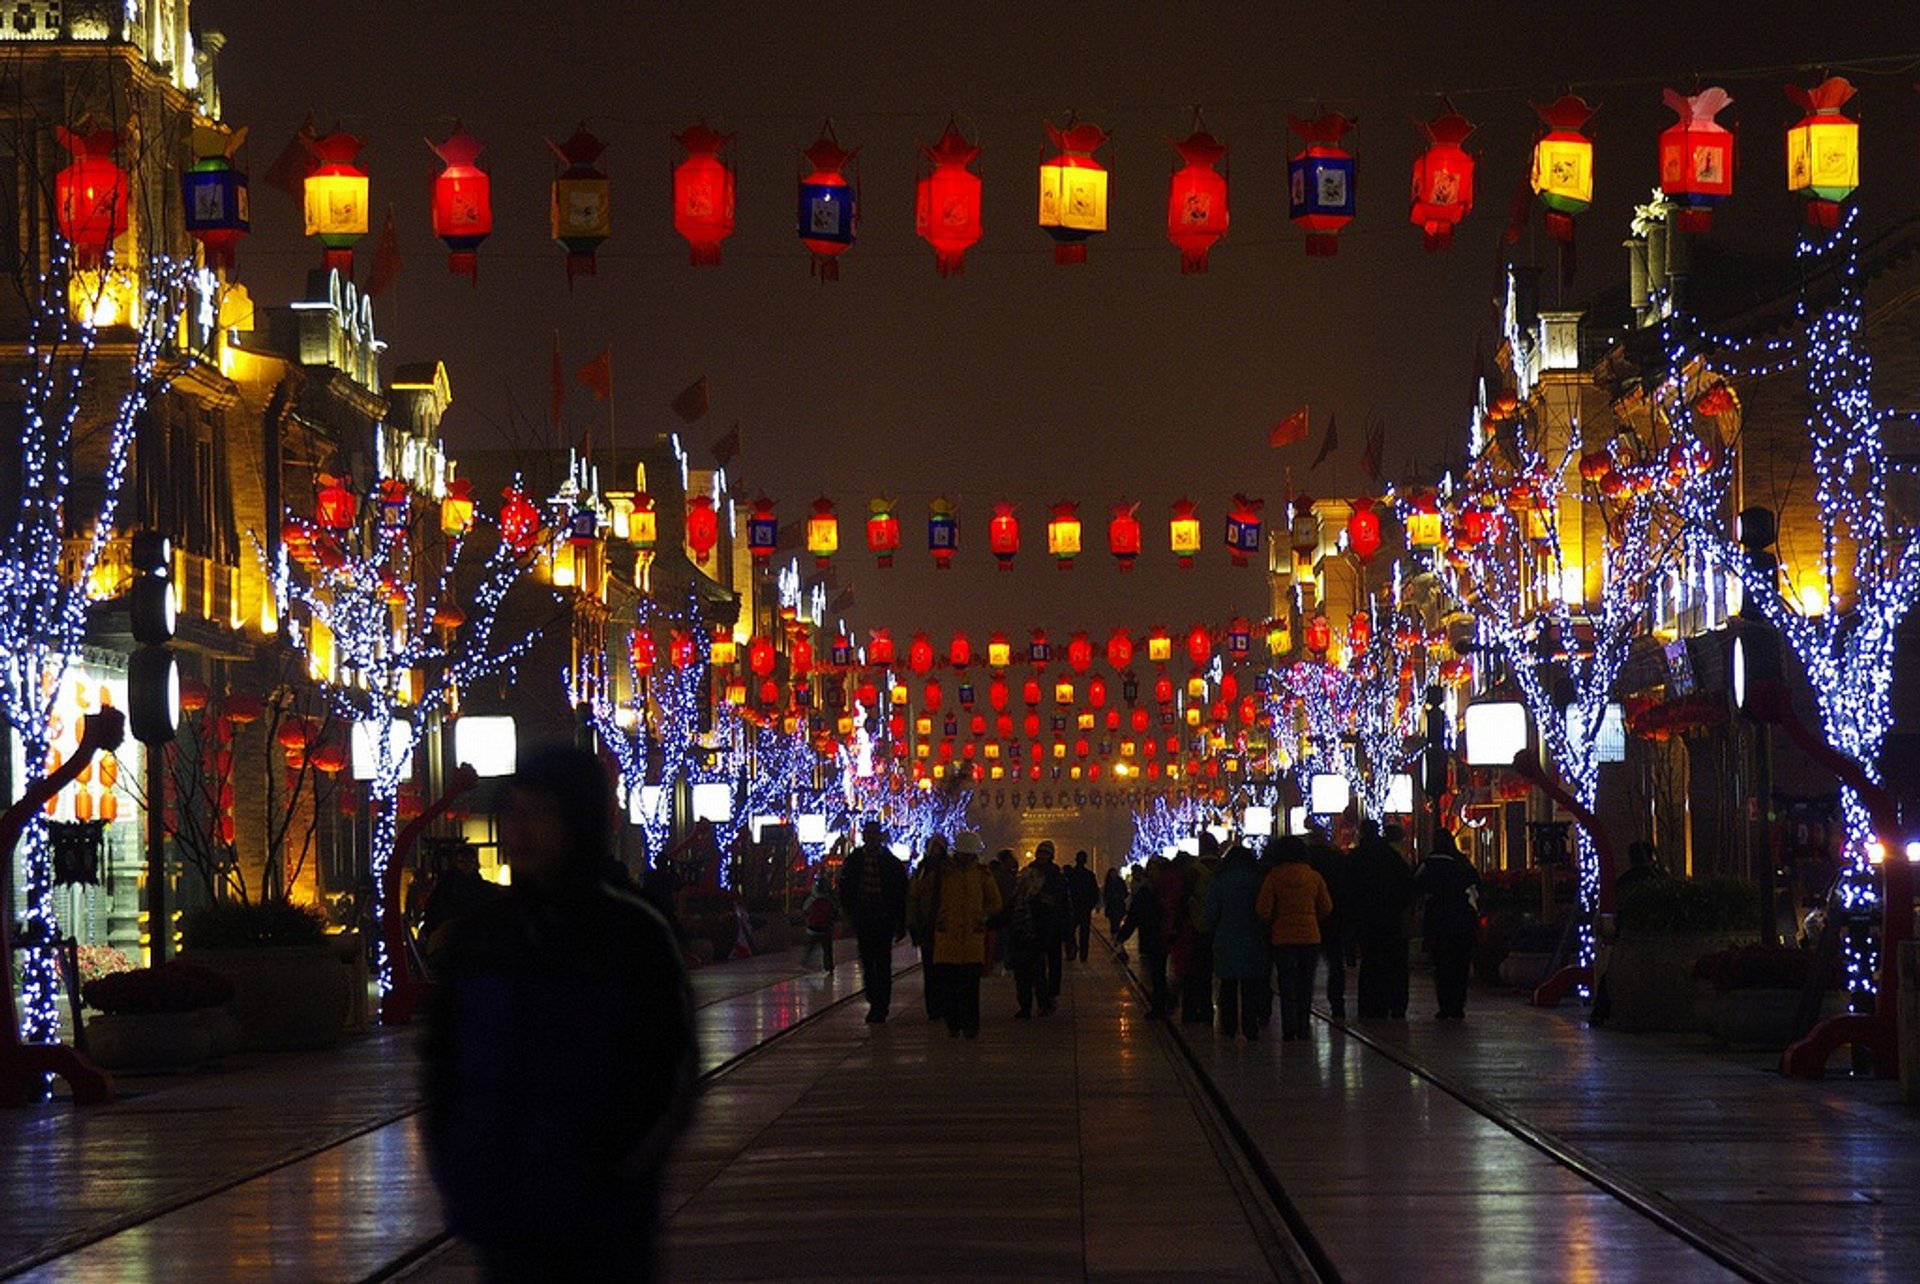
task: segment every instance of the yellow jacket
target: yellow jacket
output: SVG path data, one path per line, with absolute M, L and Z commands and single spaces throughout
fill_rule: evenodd
M 1319 924 L 1332 912 L 1333 904 L 1325 882 L 1319 873 L 1305 862 L 1290 862 L 1279 865 L 1269 872 L 1261 886 L 1255 903 L 1256 917 L 1269 925 L 1271 944 L 1276 945 L 1318 944 L 1321 939 Z
M 915 880 L 911 892 L 910 921 L 923 922 L 934 914 L 932 960 L 936 964 L 987 963 L 985 919 L 999 911 L 1003 901 L 992 874 L 976 861 L 962 867 L 949 857 L 943 867 Z M 938 879 L 938 906 L 932 903 Z

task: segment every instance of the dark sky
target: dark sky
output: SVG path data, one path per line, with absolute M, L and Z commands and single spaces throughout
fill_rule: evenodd
M 283 302 L 318 258 L 289 202 L 257 181 L 304 115 L 365 135 L 376 213 L 395 207 L 405 272 L 375 313 L 395 361 L 446 359 L 457 398 L 447 428 L 455 450 L 491 445 L 544 419 L 548 352 L 557 329 L 569 370 L 611 342 L 622 434 L 676 427 L 666 403 L 697 374 L 712 380 L 712 414 L 687 434 L 697 449 L 740 420 L 745 478 L 795 515 L 822 491 L 854 517 L 876 492 L 899 497 L 908 556 L 881 574 L 858 548 L 844 557 L 861 627 L 1142 627 L 1265 612 L 1263 576 L 1229 570 L 1218 544 L 1224 498 L 1239 489 L 1279 504 L 1288 464 L 1303 490 L 1358 493 L 1362 428 L 1370 412 L 1386 417 L 1388 469 L 1431 460 L 1461 437 L 1475 333 L 1489 331 L 1498 239 L 1535 130 L 1527 99 L 1548 100 L 1572 83 L 1597 103 L 1597 205 L 1581 219 L 1579 295 L 1617 279 L 1628 208 L 1653 185 L 1660 86 L 1730 88 L 1743 168 L 1720 235 L 1743 248 L 1791 247 L 1801 207 L 1781 183 L 1784 67 L 1920 53 L 1920 9 L 1905 3 L 1391 5 L 1165 4 L 675 4 L 558 0 L 538 5 L 352 0 L 316 5 L 197 0 L 196 24 L 228 35 L 220 73 L 227 119 L 254 127 L 255 233 L 241 250 L 241 272 L 261 302 Z M 1074 112 L 1114 132 L 1111 227 L 1081 268 L 1056 268 L 1032 212 L 1043 120 Z M 1308 259 L 1284 211 L 1285 118 L 1325 107 L 1358 116 L 1359 212 L 1335 258 Z M 983 142 L 986 235 L 959 276 L 942 281 L 912 227 L 913 141 L 935 139 L 951 111 Z M 719 270 L 693 271 L 669 220 L 670 133 L 702 117 L 739 135 L 739 223 Z M 1479 203 L 1450 254 L 1425 255 L 1404 211 L 1416 116 L 1432 116 L 1441 91 L 1478 124 Z M 1163 231 L 1170 138 L 1186 134 L 1196 102 L 1232 151 L 1233 228 L 1205 276 L 1183 277 Z M 546 224 L 550 159 L 544 144 L 582 120 L 609 142 L 616 222 L 598 272 L 569 290 Z M 791 224 L 798 153 L 830 115 L 844 144 L 862 146 L 862 233 L 833 286 L 814 281 Z M 456 115 L 487 144 L 497 214 L 476 290 L 449 274 L 425 213 L 434 160 L 421 138 L 444 136 Z M 1871 229 L 1917 204 L 1915 68 L 1856 74 L 1864 141 L 1862 204 Z M 1341 457 L 1309 475 L 1312 445 L 1267 451 L 1265 429 L 1304 401 L 1341 419 Z M 936 577 L 921 550 L 926 500 L 943 491 L 961 502 L 965 551 L 955 572 Z M 1043 565 L 1045 504 L 1079 498 L 1092 552 L 1070 576 Z M 1119 579 L 1103 546 L 1106 507 L 1120 496 L 1142 499 L 1148 551 L 1132 578 Z M 1201 502 L 1210 549 L 1197 570 L 1176 574 L 1165 551 L 1165 506 L 1183 493 Z M 992 574 L 984 518 L 996 496 L 1020 502 L 1029 550 L 1013 575 Z M 1519 253 L 1549 260 L 1536 206 Z M 569 436 L 594 412 L 576 388 Z

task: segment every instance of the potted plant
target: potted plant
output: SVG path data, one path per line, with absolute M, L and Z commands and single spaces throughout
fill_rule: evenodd
M 1755 890 L 1742 880 L 1723 877 L 1692 879 L 1663 876 L 1635 885 L 1622 895 L 1618 909 L 1617 934 L 1603 973 L 1613 1006 L 1612 1023 L 1626 1030 L 1683 1031 L 1700 1029 L 1691 977 L 1694 962 L 1704 955 L 1755 940 L 1759 906 Z
M 89 1017 L 86 1027 L 91 1058 L 102 1067 L 111 1070 L 188 1071 L 221 1054 L 224 1033 L 217 1018 L 235 993 L 230 981 L 216 972 L 177 960 L 155 967 L 118 970 L 84 982 L 82 999 L 99 1014 Z
M 1717 1040 L 1739 1047 L 1775 1050 L 1785 1047 L 1803 1032 L 1796 1028 L 1801 997 L 1815 968 L 1814 952 L 1790 946 L 1755 944 L 1727 948 L 1701 957 L 1693 966 L 1693 978 L 1711 991 L 1704 1004 L 1709 1027 Z
M 1498 968 L 1498 981 L 1508 988 L 1530 992 L 1545 980 L 1549 973 L 1564 932 L 1564 919 L 1550 922 L 1528 921 L 1513 926 L 1507 936 L 1508 949 Z
M 328 1048 L 341 1038 L 349 1012 L 352 969 L 343 966 L 325 931 L 325 920 L 316 909 L 279 900 L 253 902 L 229 901 L 190 912 L 182 920 L 183 957 L 228 978 L 234 989 L 232 1009 L 241 1029 L 241 1047 L 252 1052 Z

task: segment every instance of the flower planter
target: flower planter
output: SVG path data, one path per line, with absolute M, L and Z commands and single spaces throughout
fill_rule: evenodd
M 1716 1039 L 1738 1049 L 1778 1051 L 1789 1045 L 1802 1033 L 1794 1027 L 1801 999 L 1800 989 L 1756 989 L 1734 989 L 1715 993 L 1707 1003 L 1708 1025 Z M 1824 997 L 1820 1014 L 1822 1018 L 1844 1012 L 1846 1003 L 1844 994 L 1830 993 Z
M 1548 976 L 1553 956 L 1552 952 L 1510 952 L 1501 962 L 1498 971 L 1498 979 L 1501 985 L 1516 990 L 1530 992 L 1539 986 Z
M 132 1014 L 95 1014 L 86 1021 L 89 1057 L 102 1068 L 113 1071 L 188 1072 L 215 1057 L 213 1027 L 205 1018 L 205 1010 L 194 1011 Z
M 1696 1010 L 1696 993 L 1692 972 L 1693 963 L 1704 955 L 1753 940 L 1751 932 L 1636 933 L 1623 930 L 1611 949 L 1605 977 L 1612 1004 L 1611 1024 L 1625 1031 L 1688 1031 L 1702 1029 Z
M 333 1046 L 341 1037 L 350 1011 L 350 969 L 342 964 L 333 946 L 320 945 L 200 948 L 185 953 L 187 960 L 228 977 L 235 988 L 231 1008 L 241 1030 L 241 1048 L 247 1052 L 322 1049 Z

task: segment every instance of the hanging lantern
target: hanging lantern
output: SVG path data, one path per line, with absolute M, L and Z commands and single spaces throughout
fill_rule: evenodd
M 1827 231 L 1839 227 L 1841 206 L 1857 187 L 1859 179 L 1858 123 L 1844 114 L 1842 106 L 1858 92 L 1844 77 L 1832 77 L 1811 88 L 1789 83 L 1785 95 L 1806 114 L 1789 128 L 1786 134 L 1788 191 L 1808 193 L 1807 221 L 1812 225 Z
M 1037 668 L 1044 667 L 1051 659 L 1051 647 L 1046 632 L 1042 629 L 1036 629 L 1032 632 L 1028 655 L 1029 661 Z
M 1130 571 L 1140 551 L 1140 526 L 1136 515 L 1138 504 L 1123 501 L 1114 505 L 1108 531 L 1110 551 L 1116 559 L 1121 571 Z
M 913 673 L 924 676 L 932 667 L 935 657 L 934 648 L 924 632 L 915 634 L 909 645 L 908 664 Z
M 1244 617 L 1235 617 L 1229 623 L 1225 638 L 1227 653 L 1237 659 L 1242 659 L 1249 655 L 1251 646 L 1251 626 Z
M 1305 639 L 1308 649 L 1317 657 L 1323 657 L 1330 648 L 1332 641 L 1331 626 L 1326 616 L 1318 614 L 1309 620 L 1305 632 Z
M 712 555 L 718 541 L 718 515 L 713 498 L 709 495 L 701 494 L 688 498 L 686 517 L 686 543 L 697 564 L 704 565 Z
M 1270 661 L 1277 663 L 1292 652 L 1292 643 L 1290 622 L 1287 618 L 1275 617 L 1267 621 L 1265 627 L 1267 647 Z
M 1211 660 L 1213 652 L 1213 641 L 1211 635 L 1205 626 L 1196 624 L 1185 637 L 1185 650 L 1195 666 L 1204 666 Z
M 1060 570 L 1070 570 L 1081 548 L 1081 524 L 1077 514 L 1077 503 L 1062 502 L 1052 505 L 1052 515 L 1047 524 L 1047 541 L 1049 554 L 1055 557 Z
M 1231 703 L 1238 699 L 1239 690 L 1237 677 L 1232 670 L 1226 670 L 1221 676 L 1219 683 L 1219 698 L 1226 703 Z
M 1434 496 L 1429 492 L 1424 492 L 1415 497 L 1405 519 L 1405 528 L 1409 547 L 1415 550 L 1426 551 L 1439 547 L 1444 538 L 1443 525 Z
M 1201 670 L 1196 669 L 1190 673 L 1186 686 L 1186 693 L 1190 701 L 1203 701 L 1207 694 L 1207 678 Z
M 773 672 L 776 664 L 776 651 L 772 641 L 762 635 L 753 639 L 748 648 L 748 665 L 751 672 L 758 677 L 765 678 Z
M 1167 236 L 1180 253 L 1182 274 L 1206 273 L 1210 248 L 1227 233 L 1229 221 L 1228 178 L 1213 167 L 1227 155 L 1228 148 L 1204 130 L 1196 114 L 1196 129 L 1186 140 L 1171 144 L 1183 163 L 1173 171 L 1170 183 L 1167 216 Z
M 1356 657 L 1367 650 L 1372 639 L 1371 622 L 1367 612 L 1356 612 L 1350 617 L 1348 627 L 1348 637 L 1349 649 Z
M 1663 102 L 1679 116 L 1679 121 L 1665 129 L 1659 137 L 1660 186 L 1666 195 L 1680 205 L 1675 222 L 1678 230 L 1687 234 L 1711 231 L 1713 206 L 1731 195 L 1733 184 L 1734 150 L 1732 133 L 1714 118 L 1734 100 L 1723 88 L 1713 87 L 1688 97 L 1670 88 L 1663 90 Z
M 790 671 L 795 678 L 804 678 L 813 671 L 813 653 L 811 639 L 803 628 L 795 630 L 790 634 L 788 651 Z
M 634 496 L 632 510 L 629 517 L 629 537 L 636 550 L 649 555 L 656 549 L 658 534 L 658 518 L 656 501 L 647 493 L 643 491 Z
M 1089 705 L 1095 709 L 1102 708 L 1107 702 L 1107 688 L 1104 679 L 1096 675 L 1089 680 L 1087 692 Z
M 878 668 L 889 667 L 894 664 L 896 657 L 895 644 L 888 629 L 882 628 L 871 631 L 867 656 L 869 665 Z
M 1156 679 L 1154 690 L 1155 702 L 1163 706 L 1170 705 L 1174 698 L 1175 691 L 1171 680 L 1166 674 L 1162 673 Z
M 569 286 L 577 275 L 597 275 L 596 248 L 611 235 L 610 183 L 606 172 L 597 165 L 606 145 L 586 129 L 583 122 L 565 142 L 548 144 L 563 165 L 551 185 L 550 227 L 553 239 L 568 250 L 566 269 Z
M 671 631 L 669 643 L 669 661 L 676 670 L 685 670 L 697 663 L 700 657 L 697 644 L 690 634 L 680 629 L 676 628 Z
M 1067 659 L 1069 667 L 1076 673 L 1086 673 L 1093 662 L 1094 654 L 1093 645 L 1084 632 L 1077 631 L 1071 636 L 1067 649 Z
M 1058 152 L 1039 167 L 1039 225 L 1056 241 L 1055 262 L 1060 265 L 1085 263 L 1088 238 L 1107 229 L 1108 172 L 1093 156 L 1108 140 L 1108 135 L 1095 124 L 1070 125 L 1065 131 L 1046 121 L 1045 129 Z
M 981 239 L 983 232 L 981 209 L 982 180 L 968 168 L 981 149 L 968 142 L 951 120 L 936 146 L 920 145 L 920 150 L 932 166 L 931 172 L 917 178 L 915 208 L 916 233 L 936 251 L 936 272 L 944 278 L 964 270 L 964 253 Z
M 1195 504 L 1183 498 L 1173 502 L 1169 527 L 1171 550 L 1178 559 L 1178 564 L 1183 568 L 1190 568 L 1201 545 L 1201 525 L 1196 513 Z
M 405 536 L 408 527 L 411 504 L 411 495 L 406 482 L 397 478 L 385 478 L 379 483 L 379 524 L 381 536 L 389 542 L 396 542 Z
M 1230 552 L 1232 564 L 1237 567 L 1247 567 L 1251 555 L 1260 551 L 1262 523 L 1259 514 L 1264 501 L 1235 493 L 1232 499 L 1226 523 L 1225 542 Z
M 1579 97 L 1568 93 L 1549 105 L 1530 104 L 1547 129 L 1534 146 L 1530 184 L 1547 208 L 1546 227 L 1550 235 L 1563 243 L 1573 241 L 1573 218 L 1590 207 L 1593 188 L 1593 143 L 1581 130 L 1595 112 Z
M 60 236 L 73 247 L 76 268 L 88 269 L 98 268 L 116 240 L 127 231 L 129 223 L 130 182 L 127 175 L 113 160 L 121 140 L 118 131 L 111 129 L 83 133 L 56 125 L 55 134 L 74 159 L 55 175 L 56 220 Z
M 1054 682 L 1054 697 L 1057 706 L 1069 706 L 1074 702 L 1075 694 L 1075 688 L 1074 683 L 1070 677 L 1063 675 Z
M 799 180 L 797 225 L 799 237 L 812 254 L 811 270 L 823 283 L 839 279 L 838 256 L 853 244 L 857 231 L 858 203 L 857 187 L 849 183 L 843 171 L 856 154 L 840 147 L 828 121 L 818 139 L 801 153 L 813 168 Z
M 1147 642 L 1148 659 L 1152 662 L 1163 663 L 1170 659 L 1172 643 L 1167 628 L 1156 626 L 1149 635 Z
M 235 167 L 232 158 L 246 139 L 247 129 L 232 130 L 213 121 L 195 123 L 189 138 L 195 162 L 183 177 L 183 214 L 186 230 L 203 245 L 207 267 L 232 271 L 237 243 L 250 231 L 250 207 L 247 175 Z
M 722 154 L 730 145 L 734 136 L 720 134 L 700 123 L 675 137 L 687 154 L 673 172 L 673 226 L 690 245 L 690 261 L 694 267 L 718 266 L 721 262 L 721 245 L 734 231 L 735 197 L 735 174 Z
M 1473 203 L 1474 158 L 1461 146 L 1476 127 L 1449 107 L 1432 121 L 1415 122 L 1428 143 L 1426 150 L 1415 160 L 1412 173 L 1411 221 L 1424 231 L 1424 248 L 1428 253 L 1450 249 L 1454 230 L 1470 211 Z
M 630 662 L 634 672 L 643 677 L 649 675 L 656 663 L 657 655 L 656 645 L 651 631 L 641 627 L 630 632 L 628 642 Z
M 930 679 L 923 686 L 922 706 L 928 714 L 937 714 L 941 709 L 944 702 L 944 693 L 940 683 L 936 680 Z
M 443 534 L 455 537 L 464 536 L 473 524 L 474 506 L 471 491 L 471 482 L 466 479 L 456 479 L 448 484 L 448 493 L 440 503 L 440 527 Z
M 835 667 L 844 669 L 853 665 L 855 656 L 855 643 L 851 637 L 843 633 L 836 636 L 830 646 L 830 661 Z
M 351 278 L 353 271 L 353 246 L 367 233 L 369 224 L 369 177 L 354 163 L 364 141 L 352 135 L 337 132 L 316 138 L 301 134 L 301 141 L 317 162 L 303 183 L 304 234 L 318 239 L 324 248 L 323 266 Z
M 958 527 L 953 505 L 944 498 L 937 498 L 931 502 L 927 527 L 928 548 L 934 560 L 936 569 L 944 570 L 949 568 L 957 547 Z
M 1353 501 L 1352 512 L 1346 527 L 1348 547 L 1363 565 L 1369 565 L 1381 546 L 1381 523 L 1370 498 L 1360 497 Z
M 315 524 L 334 534 L 345 532 L 353 526 L 357 512 L 357 503 L 352 493 L 347 487 L 344 479 L 327 473 L 320 473 L 317 478 L 319 486 L 315 504 Z
M 998 562 L 1000 571 L 1010 571 L 1019 547 L 1019 524 L 1012 504 L 1005 501 L 998 501 L 995 505 L 994 513 L 989 523 L 989 549 Z
M 950 640 L 948 651 L 948 665 L 957 670 L 963 670 L 971 664 L 972 660 L 971 642 L 964 633 L 956 633 Z
M 1131 664 L 1134 654 L 1134 647 L 1130 636 L 1123 630 L 1115 629 L 1111 634 L 1106 644 L 1105 653 L 1108 665 L 1117 672 L 1122 672 Z
M 1041 699 L 1041 689 L 1040 684 L 1036 678 L 1030 677 L 1023 681 L 1022 690 L 1022 701 L 1031 708 L 1037 707 Z M 1029 730 L 1027 734 L 1031 736 L 1036 732 Z
M 814 501 L 806 529 L 807 550 L 814 556 L 816 569 L 826 569 L 837 552 L 839 527 L 832 500 L 822 496 Z
M 876 555 L 877 566 L 884 569 L 892 566 L 893 556 L 899 545 L 899 523 L 892 510 L 894 505 L 891 500 L 876 498 L 870 502 L 870 514 L 867 520 L 866 533 L 869 550 Z
M 538 509 L 518 487 L 509 486 L 502 491 L 503 501 L 498 520 L 501 537 L 515 554 L 523 555 L 531 550 L 539 540 L 540 516 Z
M 997 712 L 1004 712 L 1009 702 L 1009 690 L 1005 679 L 997 676 L 989 682 L 988 695 L 989 706 Z
M 474 164 L 484 146 L 456 122 L 453 134 L 439 144 L 428 144 L 446 165 L 433 181 L 430 209 L 434 234 L 446 244 L 450 253 L 448 265 L 450 274 L 466 275 L 477 285 L 477 248 L 491 234 L 493 223 L 489 175 Z
M 1289 218 L 1307 232 L 1306 247 L 1308 255 L 1329 256 L 1338 252 L 1337 233 L 1355 214 L 1355 157 L 1338 144 L 1353 122 L 1338 113 L 1326 113 L 1309 121 L 1288 117 L 1292 128 L 1307 146 L 1289 160 Z

